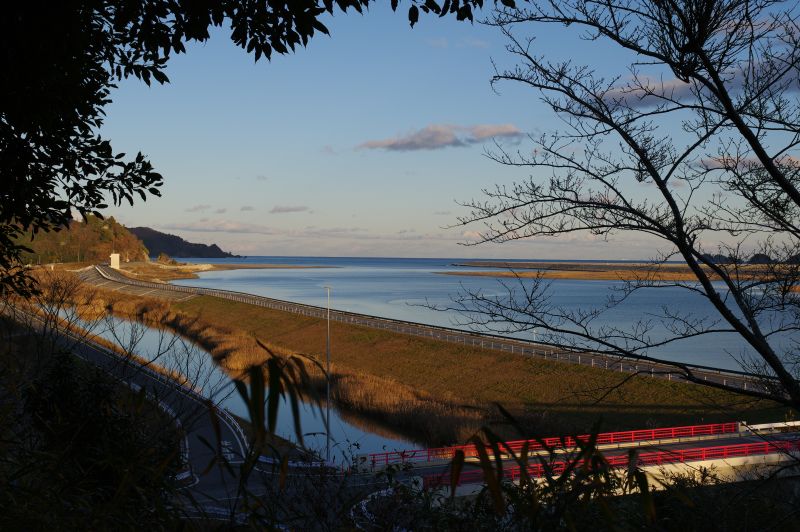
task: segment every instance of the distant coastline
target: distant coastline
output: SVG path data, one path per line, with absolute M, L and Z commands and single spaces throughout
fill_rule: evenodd
M 630 270 L 640 270 L 645 269 L 652 270 L 681 272 L 689 270 L 684 262 L 664 263 L 655 263 L 644 261 L 621 261 L 587 260 L 576 261 L 548 260 L 526 261 L 488 260 L 478 260 L 453 263 L 452 265 L 457 267 L 492 268 L 506 268 L 548 270 L 581 271 Z
M 189 242 L 178 236 L 162 232 L 146 227 L 129 227 L 128 230 L 143 242 L 148 251 L 150 256 L 154 258 L 164 253 L 173 258 L 243 258 L 240 256 L 224 251 L 216 244 L 209 245 Z
M 198 278 L 198 273 L 217 271 L 248 269 L 297 269 L 330 268 L 332 266 L 265 263 L 225 263 L 221 264 L 205 263 L 187 263 L 165 264 L 154 262 L 132 262 L 121 264 L 121 271 L 129 277 L 158 282 L 166 282 L 174 280 Z
M 509 278 L 529 278 L 618 281 L 696 281 L 696 276 L 685 263 L 618 262 L 604 261 L 569 262 L 553 261 L 520 262 L 498 261 L 471 261 L 451 264 L 452 266 L 464 268 L 497 268 L 497 270 L 477 270 L 436 272 L 445 275 Z M 763 268 L 757 265 L 742 265 L 740 271 L 748 270 L 751 275 L 763 274 Z M 704 267 L 712 280 L 720 279 L 709 268 Z

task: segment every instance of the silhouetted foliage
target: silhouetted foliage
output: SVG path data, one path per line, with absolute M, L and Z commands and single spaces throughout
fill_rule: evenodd
M 126 530 L 149 525 L 162 529 L 175 523 L 178 514 L 170 508 L 174 489 L 170 478 L 177 468 L 177 435 L 171 428 L 171 420 L 152 415 L 156 407 L 142 396 L 125 391 L 116 383 L 97 369 L 87 368 L 66 353 L 53 353 L 38 370 L 36 378 L 16 388 L 5 383 L 2 391 L 5 401 L 14 400 L 17 408 L 3 411 L 1 418 L 4 429 L 3 461 L 0 465 L 0 528 L 7 530 L 68 529 L 105 529 L 112 521 Z
M 142 240 L 149 251 L 151 257 L 164 253 L 170 256 L 179 258 L 186 257 L 223 258 L 236 257 L 236 255 L 226 252 L 221 249 L 215 244 L 208 245 L 200 243 L 195 243 L 189 242 L 175 235 L 165 233 L 146 227 L 132 227 L 127 230 Z
M 735 259 L 727 255 L 721 254 L 713 254 L 707 253 L 703 255 L 704 260 L 710 263 L 719 264 L 726 264 L 735 262 Z
M 506 296 L 469 292 L 455 304 L 474 326 L 506 333 L 536 330 L 541 341 L 570 349 L 591 350 L 634 359 L 658 360 L 662 348 L 709 335 L 730 335 L 741 341 L 741 348 L 729 354 L 762 381 L 746 390 L 701 379 L 687 365 L 671 360 L 660 360 L 679 369 L 687 380 L 800 408 L 800 353 L 793 338 L 800 332 L 800 271 L 793 263 L 800 249 L 800 154 L 798 82 L 800 71 L 800 40 L 798 4 L 773 0 L 612 0 L 600 3 L 589 0 L 532 0 L 518 9 L 501 9 L 489 22 L 508 38 L 507 48 L 518 64 L 496 72 L 492 83 L 511 82 L 531 90 L 562 122 L 562 129 L 531 138 L 534 147 L 509 151 L 500 146 L 488 155 L 501 164 L 516 167 L 530 177 L 484 191 L 487 197 L 466 203 L 472 212 L 460 219 L 460 226 L 479 222 L 485 229 L 472 244 L 552 237 L 608 238 L 636 236 L 659 250 L 641 278 L 617 286 L 605 303 L 577 308 L 555 303 L 541 278 L 506 286 Z M 585 38 L 609 46 L 628 62 L 605 74 L 575 59 L 560 60 L 537 54 L 533 33 L 538 25 L 569 26 Z M 701 297 L 714 309 L 713 315 L 692 314 L 667 306 L 658 296 L 672 288 Z M 629 327 L 604 319 L 635 296 L 652 296 L 653 309 Z M 694 277 L 691 281 L 662 282 L 656 274 L 676 258 L 687 265 Z
M 771 264 L 775 262 L 769 255 L 762 253 L 755 253 L 748 261 L 748 263 L 753 264 Z
M 133 76 L 146 83 L 167 83 L 166 65 L 172 54 L 184 53 L 187 42 L 208 40 L 211 28 L 230 24 L 231 40 L 257 60 L 275 53 L 284 54 L 306 45 L 317 32 L 329 34 L 320 17 L 352 8 L 360 12 L 369 6 L 370 0 L 309 0 L 245 2 L 233 0 L 198 2 L 181 0 L 42 2 L 15 2 L 4 6 L 0 24 L 0 70 L 4 73 L 0 82 L 0 228 L 0 289 L 26 293 L 33 287 L 19 266 L 21 233 L 59 230 L 71 222 L 73 209 L 85 217 L 89 212 L 99 216 L 109 198 L 115 205 L 158 195 L 163 178 L 142 153 L 131 156 L 113 151 L 111 142 L 97 134 L 117 81 Z M 431 0 L 411 0 L 408 15 L 412 27 L 417 22 L 420 11 L 472 20 L 472 8 L 483 5 L 483 0 L 447 0 L 441 3 Z M 392 8 L 397 10 L 398 0 L 392 0 Z
M 452 483 L 443 475 L 440 489 L 425 489 L 396 480 L 414 471 L 396 471 L 390 474 L 390 487 L 376 494 L 351 512 L 352 520 L 364 530 L 502 530 L 506 531 L 605 530 L 738 530 L 761 529 L 794 530 L 797 499 L 792 480 L 782 480 L 771 475 L 768 469 L 756 474 L 746 484 L 730 483 L 720 478 L 713 468 L 687 467 L 683 473 L 645 470 L 637 466 L 638 449 L 630 448 L 627 454 L 630 465 L 626 468 L 612 468 L 597 444 L 598 424 L 590 435 L 577 438 L 577 448 L 571 450 L 543 445 L 545 452 L 514 451 L 486 427 L 470 440 L 484 449 L 478 460 L 487 484 L 470 497 L 454 497 L 453 490 L 461 473 L 463 453 L 451 462 Z M 542 466 L 546 474 L 538 477 L 528 473 L 529 468 Z M 516 479 L 509 478 L 509 469 L 516 470 Z M 555 471 L 558 464 L 565 465 L 561 474 Z

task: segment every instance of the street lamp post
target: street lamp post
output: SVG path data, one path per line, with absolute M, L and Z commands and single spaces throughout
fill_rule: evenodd
M 326 424 L 326 462 L 330 463 L 330 378 L 330 300 L 331 286 L 324 286 L 327 296 L 327 323 L 326 346 L 326 360 L 327 364 L 326 387 L 326 416 L 325 420 Z

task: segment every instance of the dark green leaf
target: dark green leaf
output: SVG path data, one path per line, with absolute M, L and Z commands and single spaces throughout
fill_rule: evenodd
M 414 26 L 417 22 L 419 18 L 419 10 L 416 5 L 413 5 L 409 8 L 408 17 L 412 29 Z

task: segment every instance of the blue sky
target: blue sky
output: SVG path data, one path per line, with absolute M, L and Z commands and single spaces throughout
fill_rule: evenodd
M 146 153 L 165 178 L 163 196 L 128 208 L 111 208 L 108 213 L 129 226 L 144 225 L 247 255 L 422 256 L 522 258 L 648 258 L 655 249 L 647 243 L 626 236 L 625 247 L 583 236 L 470 247 L 459 246 L 478 228 L 446 228 L 467 212 L 455 202 L 480 198 L 482 188 L 526 178 L 524 171 L 501 166 L 483 156 L 493 137 L 504 145 L 526 147 L 525 134 L 537 135 L 560 125 L 535 92 L 505 83 L 497 93 L 489 85 L 493 60 L 501 66 L 511 64 L 503 36 L 495 28 L 424 16 L 414 29 L 409 28 L 404 12 L 392 13 L 387 6 L 377 5 L 364 15 L 342 13 L 327 21 L 332 36 L 317 35 L 306 49 L 254 64 L 253 58 L 231 44 L 227 30 L 217 31 L 207 43 L 188 46 L 188 53 L 173 58 L 168 66 L 169 85 L 149 87 L 135 80 L 125 80 L 114 93 L 102 134 L 110 138 L 118 151 Z M 537 28 L 537 50 L 555 59 L 574 57 L 599 69 L 613 67 L 620 57 L 600 43 L 581 42 L 571 30 L 553 26 Z

